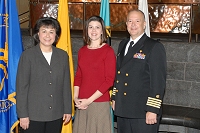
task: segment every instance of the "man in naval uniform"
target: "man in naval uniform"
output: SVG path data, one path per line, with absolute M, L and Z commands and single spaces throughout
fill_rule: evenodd
M 130 38 L 122 40 L 119 45 L 117 56 L 117 71 L 116 78 L 113 89 L 112 98 L 112 105 L 114 112 L 117 117 L 117 123 L 118 133 L 157 133 L 161 114 L 161 106 L 166 86 L 166 55 L 164 47 L 161 43 L 150 38 L 144 33 L 145 28 L 146 24 L 145 20 L 145 16 L 143 12 L 139 10 L 133 10 L 128 13 L 126 25 L 127 25 L 127 29 L 130 35 Z

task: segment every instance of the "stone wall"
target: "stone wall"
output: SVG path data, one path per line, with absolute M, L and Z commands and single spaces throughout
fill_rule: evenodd
M 166 91 L 164 99 L 164 103 L 173 104 L 177 105 L 193 107 L 200 108 L 200 56 L 200 45 L 197 43 L 177 42 L 163 42 L 167 52 L 167 82 Z

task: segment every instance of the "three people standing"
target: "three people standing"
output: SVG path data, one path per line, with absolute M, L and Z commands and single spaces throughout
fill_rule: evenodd
M 112 107 L 117 117 L 117 121 L 118 133 L 157 133 L 161 114 L 161 106 L 164 94 L 166 83 L 166 54 L 163 45 L 159 42 L 148 37 L 144 32 L 146 24 L 143 12 L 139 10 L 133 10 L 128 13 L 126 25 L 131 38 L 122 40 L 119 45 L 117 56 L 117 64 L 114 51 L 106 42 L 106 32 L 104 23 L 101 17 L 97 16 L 92 16 L 87 21 L 84 30 L 84 39 L 85 45 L 78 51 L 78 64 L 75 77 L 74 86 L 74 101 L 77 108 L 76 113 L 75 120 L 73 124 L 73 133 L 112 133 L 112 127 L 110 98 L 109 91 L 114 82 L 112 97 Z M 19 62 L 17 78 L 17 112 L 20 119 L 20 126 L 24 129 L 25 133 L 52 133 L 59 133 L 61 130 L 63 119 L 66 124 L 71 119 L 71 99 L 70 80 L 68 59 L 68 55 L 63 51 L 53 46 L 57 41 L 60 35 L 60 27 L 58 21 L 52 18 L 40 18 L 35 27 L 35 41 L 39 44 L 34 47 L 23 52 Z

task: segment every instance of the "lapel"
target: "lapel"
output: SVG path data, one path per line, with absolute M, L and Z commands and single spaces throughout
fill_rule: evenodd
M 39 44 L 37 44 L 36 47 L 37 54 L 39 62 L 41 62 L 45 67 L 49 67 L 49 65 L 42 52 L 40 48 Z
M 49 67 L 54 65 L 57 64 L 59 55 L 58 54 L 55 47 L 53 45 L 52 48 L 52 55 L 50 65 L 48 63 L 41 50 L 39 46 L 39 45 L 40 44 L 36 45 L 37 54 L 38 56 L 38 60 L 40 60 L 40 61 L 44 66 L 49 68 Z
M 127 54 L 126 53 L 126 57 L 125 55 L 121 64 L 121 68 L 122 67 L 133 58 L 133 55 L 139 51 L 144 45 L 144 42 L 147 37 L 145 33 L 134 46 L 130 48 Z
M 119 44 L 121 45 L 118 52 L 118 56 L 117 59 L 118 57 L 117 65 L 120 66 L 121 66 L 122 61 L 123 61 L 125 49 L 127 44 L 129 41 L 129 39 L 127 39 L 121 43 Z
M 57 64 L 59 60 L 59 55 L 57 50 L 56 47 L 52 46 L 52 52 L 53 50 L 52 54 L 51 61 L 50 65 L 51 67 Z

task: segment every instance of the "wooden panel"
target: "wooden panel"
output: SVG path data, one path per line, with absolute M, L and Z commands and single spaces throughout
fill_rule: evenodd
M 46 16 L 50 17 L 57 18 L 58 4 L 50 4 L 38 3 L 36 4 L 30 4 L 30 22 L 31 28 L 33 28 L 37 20 L 41 17 L 48 17 Z
M 82 30 L 83 28 L 83 19 L 84 21 L 83 14 L 83 4 L 79 3 L 75 3 L 77 4 L 68 4 L 69 8 L 70 25 L 70 28 L 76 30 Z
M 174 33 L 190 33 L 190 27 L 192 27 L 191 31 L 196 34 L 200 34 L 199 21 L 200 23 L 200 9 L 199 4 L 185 4 L 149 4 L 149 8 L 150 28 L 151 32 Z M 84 20 L 87 20 L 90 16 L 95 15 L 99 15 L 100 7 L 100 2 L 86 3 L 81 2 L 75 3 L 71 2 L 68 4 L 69 8 L 70 24 L 70 28 L 74 30 L 82 30 L 83 28 Z M 133 9 L 137 9 L 137 4 L 131 3 L 110 3 L 110 9 L 111 31 L 126 31 L 126 26 L 125 24 L 126 20 L 126 16 L 129 10 Z M 36 3 L 32 2 L 34 3 L 30 3 L 30 14 L 31 28 L 33 28 L 37 19 L 44 16 L 49 16 L 57 18 L 58 3 Z M 162 2 L 170 2 L 170 0 L 162 0 Z M 84 3 L 85 5 L 85 19 L 83 14 L 84 12 Z M 149 2 L 154 2 L 157 0 L 149 0 Z M 183 2 L 183 0 L 177 0 L 176 2 Z M 196 3 L 198 1 L 192 0 Z M 191 11 L 191 6 L 192 7 L 192 14 Z M 186 2 L 188 0 L 184 0 Z
M 39 2 L 37 3 L 44 2 L 58 2 L 60 0 L 30 0 L 30 2 Z
M 111 0 L 108 2 L 113 3 L 135 3 L 138 1 L 136 0 Z M 59 2 L 59 0 L 30 0 L 30 2 L 38 2 L 36 3 L 43 2 Z M 87 3 L 93 2 L 96 3 L 100 3 L 101 0 L 86 0 Z M 83 2 L 83 0 L 68 0 L 68 2 L 76 2 L 74 3 L 79 2 Z
M 200 6 L 198 5 L 193 5 L 192 8 L 193 11 L 192 16 L 192 30 L 191 28 L 192 32 L 192 33 L 199 34 L 200 34 L 200 23 L 199 25 L 200 21 Z
M 189 33 L 190 25 L 190 10 L 191 6 L 190 5 L 182 4 L 149 4 L 149 8 L 150 24 L 150 28 L 151 32 L 155 32 L 172 33 Z
M 16 0 L 17 7 L 18 9 L 19 19 L 21 24 L 20 27 L 23 28 L 28 28 L 29 22 L 29 12 L 28 14 L 29 8 L 29 1 L 25 0 L 27 1 Z
M 157 4 L 155 3 L 159 4 L 157 3 L 166 4 L 172 4 L 174 3 L 179 4 L 177 3 L 184 4 L 196 4 L 200 3 L 200 0 L 148 0 L 149 5 L 150 4 L 154 4 L 152 3 Z M 110 0 L 110 3 L 138 3 L 139 0 Z M 60 0 L 30 0 L 30 2 L 39 2 L 37 3 L 42 2 L 57 2 Z M 101 1 L 99 0 L 88 0 L 85 2 L 93 2 L 98 3 Z M 68 0 L 68 2 L 83 2 L 83 0 Z
M 200 0 L 148 0 L 148 3 L 154 3 L 167 4 L 191 4 L 200 3 Z

